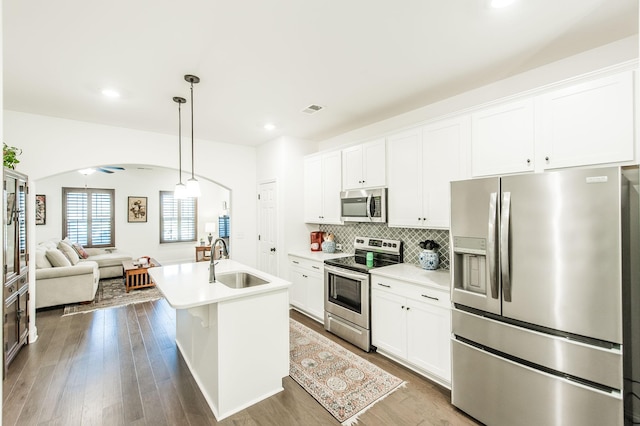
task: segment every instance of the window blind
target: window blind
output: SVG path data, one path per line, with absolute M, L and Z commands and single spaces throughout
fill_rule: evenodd
M 197 215 L 197 198 L 175 199 L 173 191 L 160 191 L 160 243 L 196 241 Z
M 63 238 L 67 237 L 72 240 L 88 247 L 113 246 L 115 241 L 114 232 L 114 189 L 74 188 L 63 188 L 63 198 L 64 206 L 63 219 L 64 223 L 63 230 Z

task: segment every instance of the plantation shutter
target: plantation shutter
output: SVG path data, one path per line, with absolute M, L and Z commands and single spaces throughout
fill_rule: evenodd
M 114 245 L 114 189 L 74 188 L 63 188 L 63 200 L 64 204 L 63 221 L 63 238 L 67 237 L 73 241 L 88 247 L 105 247 Z
M 196 241 L 197 213 L 197 203 L 196 198 L 175 199 L 173 191 L 160 191 L 160 225 L 161 229 L 160 236 L 160 243 L 183 242 Z

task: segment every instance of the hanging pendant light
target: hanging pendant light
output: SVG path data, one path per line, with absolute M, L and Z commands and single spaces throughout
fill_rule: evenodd
M 197 179 L 195 179 L 194 172 L 194 128 L 193 124 L 194 120 L 194 116 L 193 109 L 194 111 L 193 96 L 193 84 L 196 84 L 200 82 L 200 78 L 196 76 L 192 75 L 185 75 L 184 78 L 186 81 L 190 83 L 191 109 L 191 149 L 192 161 L 191 168 L 192 174 L 191 178 L 187 182 L 187 190 L 188 196 L 193 197 L 199 197 L 201 194 L 199 183 Z
M 182 175 L 181 162 L 181 154 L 182 150 L 181 145 L 181 104 L 186 103 L 185 99 L 181 97 L 173 97 L 174 102 L 178 103 L 179 129 L 178 135 L 179 143 L 179 183 L 175 185 L 174 194 L 174 199 L 183 199 L 187 198 L 187 187 L 182 183 L 181 179 Z

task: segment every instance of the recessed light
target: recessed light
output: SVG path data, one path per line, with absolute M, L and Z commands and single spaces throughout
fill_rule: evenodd
M 272 131 L 276 129 L 276 127 L 275 125 L 271 123 L 268 123 L 264 125 L 264 129 L 268 131 Z
M 510 5 L 516 1 L 514 0 L 491 0 L 491 2 L 490 4 L 492 8 L 501 8 L 506 7 Z
M 120 93 L 115 90 L 111 89 L 104 89 L 103 88 L 102 93 L 105 97 L 112 98 L 118 98 L 120 97 Z

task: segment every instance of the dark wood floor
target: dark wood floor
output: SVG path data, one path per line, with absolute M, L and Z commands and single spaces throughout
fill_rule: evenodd
M 340 424 L 290 377 L 284 379 L 284 391 L 222 421 L 217 422 L 194 381 L 175 345 L 175 311 L 163 300 L 63 317 L 61 309 L 38 312 L 36 322 L 40 339 L 22 350 L 11 365 L 3 384 L 3 425 L 213 425 L 335 425 Z M 326 333 L 319 324 L 292 310 L 293 318 L 336 341 L 389 372 L 408 382 L 407 386 L 393 393 L 360 416 L 359 425 L 476 425 L 474 421 L 450 405 L 448 391 L 376 353 L 367 354 Z

